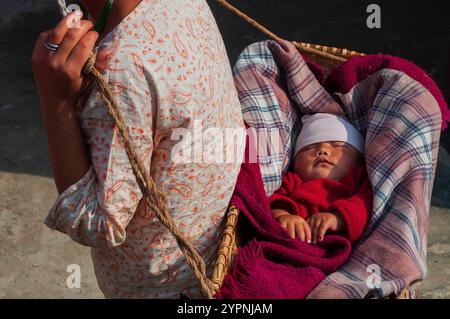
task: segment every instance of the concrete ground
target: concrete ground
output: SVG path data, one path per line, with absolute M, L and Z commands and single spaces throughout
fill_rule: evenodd
M 0 298 L 102 298 L 93 273 L 89 249 L 74 243 L 66 236 L 49 230 L 43 224 L 43 220 L 58 194 L 53 181 L 48 152 L 30 67 L 31 51 L 38 32 L 52 27 L 58 18 L 55 9 L 36 9 L 36 11 L 7 19 L 8 23 L 0 27 L 0 166 Z M 382 30 L 368 30 L 365 25 L 367 1 L 345 0 L 326 1 L 308 0 L 253 0 L 236 0 L 231 2 L 248 12 L 281 36 L 288 39 L 345 47 L 369 53 L 383 52 L 401 56 L 410 59 L 422 67 L 435 79 L 448 98 L 449 94 L 446 72 L 449 55 L 450 32 L 447 26 L 449 9 L 447 2 L 434 0 L 426 1 L 376 1 L 382 7 Z M 429 242 L 429 276 L 422 286 L 421 296 L 427 298 L 450 298 L 450 167 L 450 135 L 446 132 L 442 139 L 432 203 Z M 224 37 L 232 64 L 244 46 L 266 37 L 219 7 L 213 1 L 209 1 Z M 67 267 L 73 264 L 79 265 L 81 270 L 81 289 L 70 289 L 66 287 Z M 0 0 L 0 5 L 5 5 L 6 1 Z

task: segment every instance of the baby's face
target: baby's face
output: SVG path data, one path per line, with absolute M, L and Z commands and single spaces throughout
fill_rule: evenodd
M 338 181 L 344 177 L 350 168 L 354 166 L 362 163 L 363 159 L 362 155 L 352 146 L 344 142 L 336 141 L 331 141 L 329 142 L 322 142 L 309 145 L 301 149 L 297 154 L 295 158 L 295 162 L 294 171 L 299 175 L 302 180 L 306 181 L 319 178 L 327 178 Z

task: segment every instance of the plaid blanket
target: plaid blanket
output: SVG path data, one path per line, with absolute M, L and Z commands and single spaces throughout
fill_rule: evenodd
M 270 137 L 272 132 L 279 134 L 279 146 L 268 150 L 257 149 L 261 177 L 268 196 L 280 187 L 282 174 L 290 168 L 295 141 L 301 129 L 301 115 L 315 113 L 345 114 L 366 138 L 366 158 L 367 170 L 373 186 L 374 198 L 372 217 L 360 241 L 354 246 L 351 256 L 343 266 L 329 275 L 309 294 L 307 298 L 347 298 L 384 297 L 408 287 L 413 298 L 416 292 L 415 285 L 427 276 L 426 258 L 429 211 L 441 130 L 446 129 L 450 113 L 437 86 L 421 69 L 406 60 L 386 55 L 370 55 L 350 59 L 324 80 L 320 67 L 310 62 L 288 42 L 263 41 L 249 46 L 241 54 L 234 68 L 234 74 L 245 122 L 259 132 L 264 130 Z

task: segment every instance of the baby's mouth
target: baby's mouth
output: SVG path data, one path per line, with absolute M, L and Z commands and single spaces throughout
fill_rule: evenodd
M 322 163 L 325 163 L 329 165 L 334 166 L 334 164 L 324 158 L 321 158 L 317 160 L 314 166 L 316 166 Z

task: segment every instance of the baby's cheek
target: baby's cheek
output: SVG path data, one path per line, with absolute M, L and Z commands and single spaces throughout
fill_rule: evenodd
M 294 167 L 294 171 L 298 174 L 300 175 L 305 173 L 310 170 L 308 164 L 309 164 L 305 158 L 301 156 L 297 156 L 295 159 Z
M 357 164 L 352 160 L 354 159 L 347 159 L 339 162 L 338 163 L 335 167 L 334 170 L 335 180 L 340 180 Z

